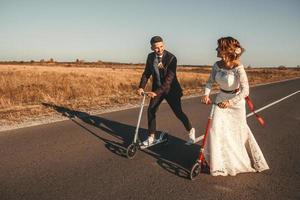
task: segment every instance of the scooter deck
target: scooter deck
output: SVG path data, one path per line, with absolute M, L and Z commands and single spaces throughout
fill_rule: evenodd
M 167 133 L 163 132 L 164 133 L 161 133 L 159 138 L 155 140 L 155 142 L 150 145 L 144 146 L 141 142 L 140 145 L 140 149 L 146 149 L 153 146 L 163 143 L 168 141 L 168 138 L 163 136 L 165 136 L 166 135 L 167 137 Z

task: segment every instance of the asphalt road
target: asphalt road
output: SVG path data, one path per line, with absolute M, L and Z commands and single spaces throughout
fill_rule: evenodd
M 249 173 L 239 174 L 234 177 L 213 177 L 203 172 L 195 182 L 188 179 L 189 172 L 199 152 L 199 145 L 185 146 L 186 134 L 183 126 L 176 118 L 167 104 L 162 104 L 158 113 L 158 128 L 170 132 L 170 140 L 168 146 L 157 146 L 145 151 L 139 151 L 134 159 L 128 160 L 124 155 L 124 150 L 131 143 L 137 120 L 138 108 L 95 116 L 57 106 L 51 106 L 62 114 L 71 118 L 67 121 L 3 132 L 0 132 L 0 200 L 26 199 L 30 200 L 39 199 L 131 199 L 265 199 L 300 199 L 300 152 L 299 148 L 300 136 L 300 93 L 260 112 L 267 122 L 267 127 L 261 128 L 253 116 L 248 118 L 248 123 L 271 169 L 260 173 Z M 257 109 L 299 90 L 300 86 L 300 79 L 251 88 L 250 93 Z M 197 135 L 203 134 L 210 107 L 200 104 L 199 97 L 183 100 L 183 106 L 184 110 L 197 130 Z M 142 128 L 141 135 L 145 138 L 146 126 L 146 114 L 141 123 Z

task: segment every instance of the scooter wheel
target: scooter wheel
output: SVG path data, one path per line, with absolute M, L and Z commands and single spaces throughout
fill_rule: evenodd
M 196 162 L 193 166 L 190 173 L 190 178 L 191 180 L 195 180 L 198 175 L 200 174 L 201 170 L 201 164 L 198 162 Z
M 138 149 L 136 144 L 132 144 L 128 146 L 126 153 L 127 158 L 131 159 L 135 157 L 136 154 Z

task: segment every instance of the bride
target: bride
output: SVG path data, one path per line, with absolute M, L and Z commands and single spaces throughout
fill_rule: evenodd
M 212 125 L 208 136 L 206 145 L 204 149 L 204 156 L 210 168 L 211 175 L 216 176 L 220 175 L 225 176 L 229 175 L 234 176 L 239 173 L 248 172 L 260 172 L 269 169 L 269 167 L 250 129 L 247 124 L 246 119 L 245 98 L 249 93 L 249 86 L 247 76 L 244 68 L 239 59 L 244 51 L 239 42 L 235 39 L 231 37 L 223 37 L 218 40 L 217 55 L 221 60 L 216 62 L 213 66 L 211 74 L 205 88 L 205 93 L 201 100 L 202 103 L 208 104 L 210 101 L 209 95 L 213 84 L 215 81 L 220 87 L 220 92 L 217 96 L 215 101 L 218 105 L 215 110 L 212 121 Z

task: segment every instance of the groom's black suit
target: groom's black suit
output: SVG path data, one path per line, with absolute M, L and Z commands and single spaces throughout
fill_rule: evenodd
M 151 99 L 148 109 L 148 134 L 155 133 L 156 129 L 156 113 L 161 102 L 165 99 L 168 103 L 175 114 L 182 122 L 188 132 L 192 127 L 190 122 L 186 115 L 183 113 L 181 105 L 182 89 L 179 83 L 176 75 L 177 61 L 175 56 L 169 52 L 165 50 L 163 53 L 162 60 L 163 68 L 156 68 L 155 64 L 156 54 L 153 52 L 149 54 L 146 62 L 146 66 L 140 82 L 139 87 L 144 89 L 150 76 L 153 76 L 152 91 L 158 95 Z
M 140 83 L 139 88 L 145 88 L 147 82 L 151 75 L 153 76 L 152 91 L 155 92 L 159 97 L 159 95 L 163 95 L 182 96 L 182 90 L 176 76 L 177 60 L 175 56 L 169 52 L 165 50 L 163 54 L 162 61 L 162 63 L 164 67 L 159 69 L 161 84 L 161 88 L 158 83 L 159 82 L 157 82 L 159 78 L 158 78 L 154 68 L 154 61 L 157 55 L 153 52 L 149 54 L 147 60 L 145 70 L 142 76 Z

